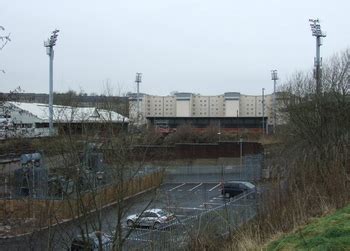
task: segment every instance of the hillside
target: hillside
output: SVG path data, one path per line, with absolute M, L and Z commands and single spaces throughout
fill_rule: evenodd
M 350 250 L 350 204 L 348 206 L 339 210 L 334 213 L 327 216 L 316 219 L 311 223 L 299 229 L 293 233 L 282 237 L 268 245 L 267 250 L 271 251 L 284 250 Z

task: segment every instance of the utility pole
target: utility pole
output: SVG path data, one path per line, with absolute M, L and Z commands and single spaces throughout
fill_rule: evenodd
M 46 47 L 46 52 L 49 57 L 49 135 L 53 137 L 53 64 L 54 52 L 53 48 L 56 44 L 58 34 L 56 34 L 60 31 L 57 29 L 53 31 L 51 36 L 50 37 L 47 41 L 44 41 L 44 47 Z
M 264 116 L 265 107 L 264 94 L 265 88 L 262 88 L 262 133 L 264 136 L 265 132 L 265 120 L 264 118 L 265 114 Z
M 142 81 L 142 73 L 136 73 L 136 78 L 135 82 L 137 83 L 137 120 L 139 123 L 140 109 L 139 93 L 139 85 Z
M 276 125 L 276 84 L 278 79 L 277 70 L 271 70 L 271 78 L 274 82 L 273 93 L 273 133 L 275 133 Z
M 318 95 L 322 92 L 321 87 L 321 80 L 322 74 L 321 69 L 322 63 L 322 59 L 320 56 L 320 48 L 322 44 L 322 37 L 326 37 L 326 34 L 322 32 L 321 27 L 319 21 L 319 19 L 309 19 L 312 35 L 316 37 L 316 56 L 314 60 L 314 67 L 315 65 L 314 73 L 314 77 L 316 80 L 316 94 Z

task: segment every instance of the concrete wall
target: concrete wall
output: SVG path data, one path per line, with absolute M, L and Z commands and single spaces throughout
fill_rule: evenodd
M 190 108 L 191 103 L 190 100 L 177 100 L 176 103 L 176 116 L 179 117 L 190 117 L 191 115 Z

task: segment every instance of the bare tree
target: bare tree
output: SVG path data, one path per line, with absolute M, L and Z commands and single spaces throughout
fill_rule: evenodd
M 63 176 L 66 181 L 71 180 L 74 184 L 74 192 L 62 191 L 64 197 L 70 208 L 70 214 L 76 218 L 76 226 L 79 230 L 81 236 L 86 244 L 91 232 L 95 232 L 99 245 L 99 250 L 103 250 L 103 233 L 109 227 L 112 245 L 114 250 L 121 250 L 128 237 L 135 230 L 132 228 L 125 228 L 123 220 L 133 204 L 127 198 L 142 190 L 149 187 L 151 183 L 154 188 L 160 185 L 161 177 L 152 181 L 147 181 L 150 174 L 139 175 L 143 170 L 145 153 L 135 153 L 132 147 L 139 138 L 127 132 L 127 121 L 116 124 L 116 113 L 106 109 L 96 109 L 94 114 L 96 118 L 94 125 L 88 122 L 91 114 L 84 118 L 80 117 L 79 127 L 75 122 L 79 113 L 77 107 L 73 117 L 68 117 L 65 123 L 58 125 L 62 127 L 60 137 L 56 139 L 55 149 L 52 149 L 56 160 L 59 159 L 62 166 L 57 169 L 57 176 Z M 116 214 L 116 220 L 107 226 L 102 209 L 112 203 Z M 107 98 L 103 106 L 107 108 L 114 105 L 108 103 L 109 99 Z M 151 199 L 143 209 L 147 208 L 152 201 Z M 60 224 L 58 217 L 55 224 Z M 82 131 L 77 134 L 77 128 Z
M 1 50 L 5 47 L 7 43 L 11 41 L 10 37 L 10 33 L 6 35 L 0 35 L 0 40 L 2 44 L 0 46 L 0 50 Z M 5 28 L 2 26 L 0 26 L 0 30 L 1 32 L 5 31 Z

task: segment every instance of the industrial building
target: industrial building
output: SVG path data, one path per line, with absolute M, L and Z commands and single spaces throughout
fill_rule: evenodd
M 47 104 L 16 102 L 5 102 L 0 109 L 0 138 L 24 136 L 22 137 L 32 137 L 49 136 L 49 108 Z M 127 126 L 129 119 L 113 111 L 110 111 L 93 107 L 79 107 L 63 106 L 53 105 L 53 115 L 54 129 L 56 134 L 61 130 L 74 129 L 75 133 L 89 132 L 103 123 L 109 123 L 116 127 L 122 127 Z

